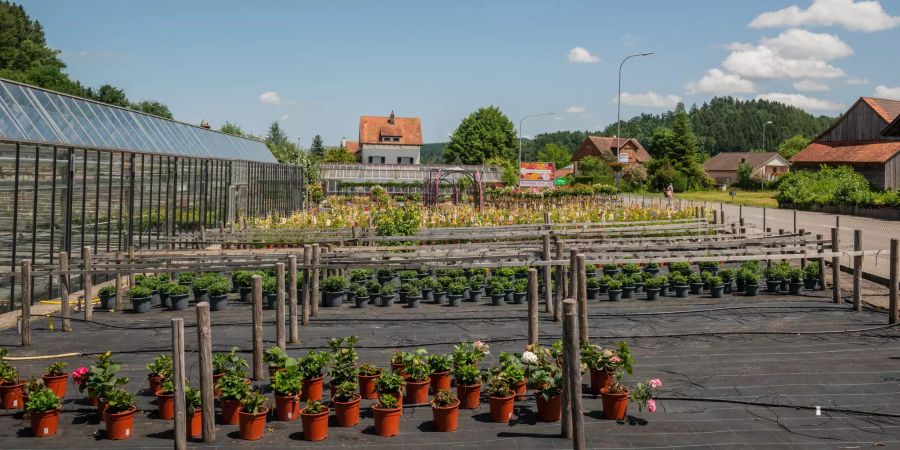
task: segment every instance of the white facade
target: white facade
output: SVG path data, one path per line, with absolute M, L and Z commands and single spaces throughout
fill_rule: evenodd
M 361 156 L 360 162 L 367 164 L 420 164 L 420 152 L 421 146 L 417 145 L 366 144 L 361 144 L 360 152 Z

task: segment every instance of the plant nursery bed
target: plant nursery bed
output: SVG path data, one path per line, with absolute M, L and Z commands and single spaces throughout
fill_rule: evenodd
M 620 341 L 627 342 L 636 361 L 629 383 L 656 378 L 663 380 L 654 414 L 630 404 L 626 421 L 603 420 L 601 400 L 589 394 L 587 373 L 584 378 L 583 402 L 586 445 L 590 448 L 770 447 L 775 448 L 900 446 L 900 328 L 886 326 L 886 314 L 869 308 L 853 313 L 851 306 L 831 303 L 829 291 L 806 291 L 802 296 L 776 295 L 675 298 L 667 295 L 654 302 L 630 298 L 619 302 L 588 300 L 590 341 L 608 349 Z M 109 351 L 129 381 L 125 389 L 138 397 L 132 438 L 120 441 L 108 441 L 96 413 L 70 379 L 56 437 L 32 438 L 28 420 L 20 410 L 0 411 L 0 448 L 171 448 L 174 422 L 158 418 L 156 400 L 148 391 L 146 366 L 157 354 L 171 354 L 171 317 L 185 318 L 186 370 L 190 387 L 199 387 L 195 308 L 170 312 L 156 307 L 144 314 L 95 311 L 93 323 L 73 319 L 71 332 L 50 331 L 46 318 L 34 319 L 32 345 L 21 349 L 15 328 L 0 331 L 0 347 L 7 348 L 11 357 L 54 355 L 77 351 L 81 356 L 11 362 L 23 378 L 40 375 L 51 362 L 66 361 L 68 371 L 92 364 L 96 355 Z M 418 307 L 323 308 L 300 331 L 301 343 L 287 345 L 287 354 L 296 358 L 311 350 L 328 350 L 328 339 L 357 335 L 359 361 L 387 368 L 393 351 L 426 348 L 429 353 L 450 353 L 456 343 L 480 340 L 490 345 L 491 352 L 480 365 L 495 366 L 500 352 L 522 352 L 527 344 L 527 305 L 491 306 L 490 299 L 453 308 L 424 302 Z M 538 422 L 534 396 L 530 392 L 524 400 L 516 402 L 510 423 L 492 423 L 485 392 L 479 409 L 460 411 L 457 432 L 436 433 L 429 406 L 404 406 L 397 437 L 380 437 L 375 434 L 371 400 L 362 400 L 360 423 L 350 428 L 336 427 L 333 413 L 326 441 L 303 442 L 300 421 L 280 422 L 271 415 L 261 441 L 240 441 L 237 425 L 221 425 L 217 419 L 217 440 L 211 444 L 190 438 L 190 447 L 242 448 L 333 447 L 400 448 L 571 448 L 571 442 L 560 438 L 560 423 Z M 213 352 L 223 352 L 238 346 L 241 358 L 251 359 L 251 306 L 232 298 L 226 310 L 212 312 Z M 548 346 L 561 337 L 561 322 L 553 322 L 540 303 L 540 342 Z M 264 310 L 264 346 L 275 344 L 274 311 Z M 253 385 L 265 386 L 268 380 L 253 381 Z

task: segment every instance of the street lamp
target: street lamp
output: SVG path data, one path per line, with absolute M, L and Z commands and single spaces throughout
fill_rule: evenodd
M 774 123 L 772 121 L 768 121 L 763 124 L 763 143 L 762 148 L 765 152 L 766 148 L 766 126 Z
M 528 118 L 544 116 L 555 115 L 555 112 L 544 113 L 524 116 L 520 119 L 519 126 L 519 143 L 518 164 L 520 168 L 522 159 L 522 127 L 524 120 Z
M 645 52 L 643 53 L 635 54 L 628 56 L 622 60 L 619 67 L 618 82 L 617 111 L 617 125 L 616 158 L 616 162 L 618 165 L 621 142 L 620 135 L 621 137 L 621 95 L 622 73 L 622 68 L 625 62 L 631 58 L 645 56 L 653 55 L 655 52 Z M 616 171 L 616 188 L 619 189 L 620 179 L 620 171 Z

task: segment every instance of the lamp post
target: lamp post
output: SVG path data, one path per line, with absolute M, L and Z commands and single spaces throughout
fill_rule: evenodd
M 768 121 L 763 124 L 763 139 L 762 148 L 765 152 L 766 148 L 766 126 L 774 123 L 772 121 Z
M 523 140 L 522 128 L 524 120 L 528 118 L 553 115 L 556 113 L 554 112 L 549 112 L 547 113 L 535 114 L 531 115 L 527 115 L 521 118 L 519 124 L 519 141 L 518 164 L 520 168 L 522 159 L 522 138 Z M 517 172 L 519 169 L 517 167 Z
M 618 80 L 617 111 L 617 125 L 616 148 L 616 162 L 618 165 L 621 143 L 621 98 L 622 68 L 625 62 L 630 59 L 635 57 L 648 56 L 654 54 L 654 52 L 645 52 L 643 53 L 635 54 L 628 56 L 622 60 L 619 67 Z M 618 190 L 620 183 L 620 171 L 616 171 L 616 187 Z

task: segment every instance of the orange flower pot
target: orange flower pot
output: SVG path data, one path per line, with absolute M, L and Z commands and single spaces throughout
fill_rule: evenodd
M 348 427 L 355 426 L 359 421 L 359 408 L 361 397 L 357 394 L 352 401 L 346 402 L 333 401 L 336 417 L 336 423 L 338 427 Z
M 170 393 L 164 393 L 160 391 L 156 393 L 158 411 L 160 419 L 165 420 L 173 420 L 175 415 L 174 408 L 174 394 Z
M 457 400 L 453 405 L 446 407 L 440 407 L 432 405 L 433 417 L 435 430 L 439 432 L 451 432 L 456 431 L 458 424 L 458 417 L 459 401 Z
M 480 403 L 480 394 L 481 382 L 471 385 L 464 385 L 457 383 L 456 390 L 457 388 L 457 396 L 460 401 L 460 409 L 475 409 L 479 407 Z
M 603 414 L 605 419 L 614 420 L 624 420 L 627 411 L 628 395 L 628 391 L 621 393 L 609 393 L 607 387 L 600 390 L 603 408 Z
M 539 420 L 543 422 L 558 422 L 561 418 L 561 395 L 558 394 L 547 399 L 546 400 L 540 391 L 534 391 L 537 407 Z
M 284 368 L 282 367 L 277 367 L 267 366 L 269 380 L 273 380 L 274 374 L 280 371 L 284 370 Z
M 516 401 L 521 401 L 525 400 L 525 396 L 527 391 L 527 380 L 523 380 L 511 386 L 516 397 L 515 398 Z
M 373 406 L 374 417 L 375 421 L 375 430 L 377 435 L 384 437 L 394 436 L 399 434 L 399 424 L 402 408 L 384 409 Z
M 248 440 L 260 440 L 265 429 L 266 417 L 268 413 L 268 409 L 263 407 L 258 414 L 253 414 L 245 412 L 242 410 L 238 410 L 239 420 L 239 434 L 241 439 Z
M 89 392 L 88 395 L 88 402 L 90 406 L 98 406 L 99 401 L 97 397 L 91 392 Z
M 45 386 L 52 391 L 53 391 L 56 396 L 61 399 L 65 397 L 66 391 L 67 390 L 68 374 L 65 374 L 56 376 L 52 376 L 45 374 L 41 376 Z
M 449 390 L 451 386 L 451 380 L 449 372 L 436 372 L 431 374 L 430 378 L 431 382 L 430 388 L 433 395 L 442 390 Z
M 362 398 L 367 399 L 373 399 L 377 398 L 377 394 L 376 390 L 375 383 L 379 376 L 380 375 L 359 375 L 358 378 L 359 391 Z
M 23 397 L 23 392 L 24 380 L 19 379 L 17 383 L 0 384 L 0 408 L 8 410 L 9 409 L 16 409 L 24 407 Z
M 202 433 L 202 412 L 200 409 L 196 409 L 192 415 L 188 417 L 187 426 L 187 437 L 199 437 Z
M 490 415 L 493 422 L 502 423 L 508 423 L 512 416 L 515 397 L 515 393 L 506 397 L 501 397 L 489 396 Z
M 313 401 L 319 401 L 322 399 L 323 389 L 323 384 L 324 376 L 312 379 L 303 379 L 302 384 L 303 388 L 300 394 L 300 401 L 304 402 Z
M 299 415 L 300 407 L 299 396 L 283 396 L 276 394 L 275 397 L 275 419 L 282 421 L 293 421 L 297 419 Z
M 318 414 L 306 414 L 304 409 L 300 411 L 302 425 L 303 439 L 309 441 L 317 441 L 326 440 L 328 433 L 328 417 L 330 413 L 330 409 Z
M 155 393 L 159 390 L 163 377 L 158 375 L 148 375 L 148 383 L 150 392 Z
M 98 415 L 101 419 L 105 420 L 105 412 L 107 407 L 107 403 L 102 401 L 98 400 L 97 405 Z
M 405 404 L 418 405 L 428 403 L 428 391 L 430 383 L 429 379 L 422 381 L 414 381 L 410 380 L 406 382 L 406 397 Z
M 34 437 L 47 437 L 55 435 L 58 429 L 58 422 L 60 411 L 60 409 L 56 409 L 51 411 L 35 412 L 29 413 L 32 433 Z
M 605 370 L 600 370 L 590 369 L 590 380 L 591 384 L 590 386 L 591 394 L 595 397 L 599 396 L 601 389 L 608 387 L 613 383 L 613 373 Z
M 133 433 L 133 419 L 136 411 L 136 407 L 132 407 L 130 410 L 119 413 L 111 413 L 105 412 L 103 416 L 106 423 L 106 439 L 117 440 L 127 439 L 131 437 Z
M 234 425 L 239 423 L 239 411 L 241 407 L 240 400 L 222 399 L 220 403 L 221 405 L 221 420 L 223 425 Z

